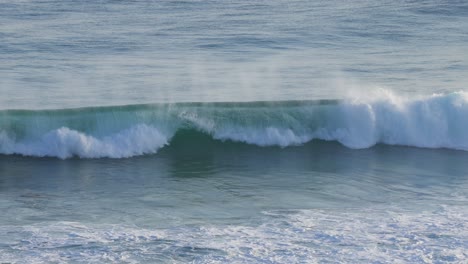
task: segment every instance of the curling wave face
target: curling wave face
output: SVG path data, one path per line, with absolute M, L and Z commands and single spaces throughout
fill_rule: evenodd
M 303 144 L 314 139 L 339 142 L 349 148 L 369 148 L 376 144 L 401 145 L 428 148 L 446 148 L 462 150 L 468 150 L 468 94 L 463 92 L 433 95 L 428 97 L 405 99 L 387 92 L 382 95 L 367 99 L 300 101 L 252 102 L 244 103 L 184 103 L 139 105 L 50 110 L 0 110 L 0 153 L 42 157 L 47 156 L 65 159 L 76 156 L 83 158 L 122 158 L 155 153 L 164 146 L 170 147 L 171 139 L 181 130 L 204 133 L 216 140 L 240 142 L 262 146 L 275 146 L 284 147 Z

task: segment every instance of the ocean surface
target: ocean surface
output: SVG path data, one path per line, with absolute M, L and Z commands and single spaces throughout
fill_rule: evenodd
M 0 0 L 0 263 L 468 263 L 468 2 L 435 0 L 321 1 L 201 1 L 142 1 Z

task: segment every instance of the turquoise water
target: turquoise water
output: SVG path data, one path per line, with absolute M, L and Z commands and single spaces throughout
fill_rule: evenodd
M 464 1 L 380 1 L 40 1 L 0 2 L 0 211 L 0 262 L 13 263 L 445 263 L 464 263 L 468 249 L 468 94 L 466 90 L 468 63 L 468 4 Z

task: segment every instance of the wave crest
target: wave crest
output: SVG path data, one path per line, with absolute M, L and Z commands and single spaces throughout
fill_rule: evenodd
M 154 153 L 167 144 L 177 131 L 182 129 L 202 132 L 209 135 L 214 139 L 223 141 L 227 140 L 262 146 L 277 146 L 284 147 L 303 144 L 314 139 L 336 141 L 349 148 L 367 148 L 379 143 L 429 148 L 448 148 L 468 151 L 468 96 L 464 92 L 409 99 L 389 94 L 364 100 L 264 102 L 238 103 L 195 103 L 163 104 L 34 111 L 22 110 L 8 110 L 0 111 L 0 154 L 18 154 L 30 156 L 52 156 L 64 159 L 75 156 L 85 158 L 121 158 Z

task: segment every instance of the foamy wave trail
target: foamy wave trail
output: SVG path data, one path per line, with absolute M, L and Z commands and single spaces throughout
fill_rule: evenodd
M 341 100 L 258 102 L 234 103 L 184 103 L 120 106 L 54 110 L 0 110 L 0 153 L 43 157 L 48 156 L 62 158 L 78 157 L 85 158 L 122 158 L 155 153 L 161 148 L 170 144 L 171 139 L 181 130 L 209 134 L 214 140 L 240 142 L 262 146 L 276 146 L 285 147 L 293 145 L 300 145 L 315 139 L 339 142 L 348 148 L 367 148 L 379 143 L 383 144 L 413 146 L 427 148 L 446 148 L 462 150 L 468 150 L 468 94 L 461 92 L 447 94 L 441 94 L 418 98 L 406 99 L 388 93 L 384 96 L 380 96 L 364 100 L 358 99 Z

